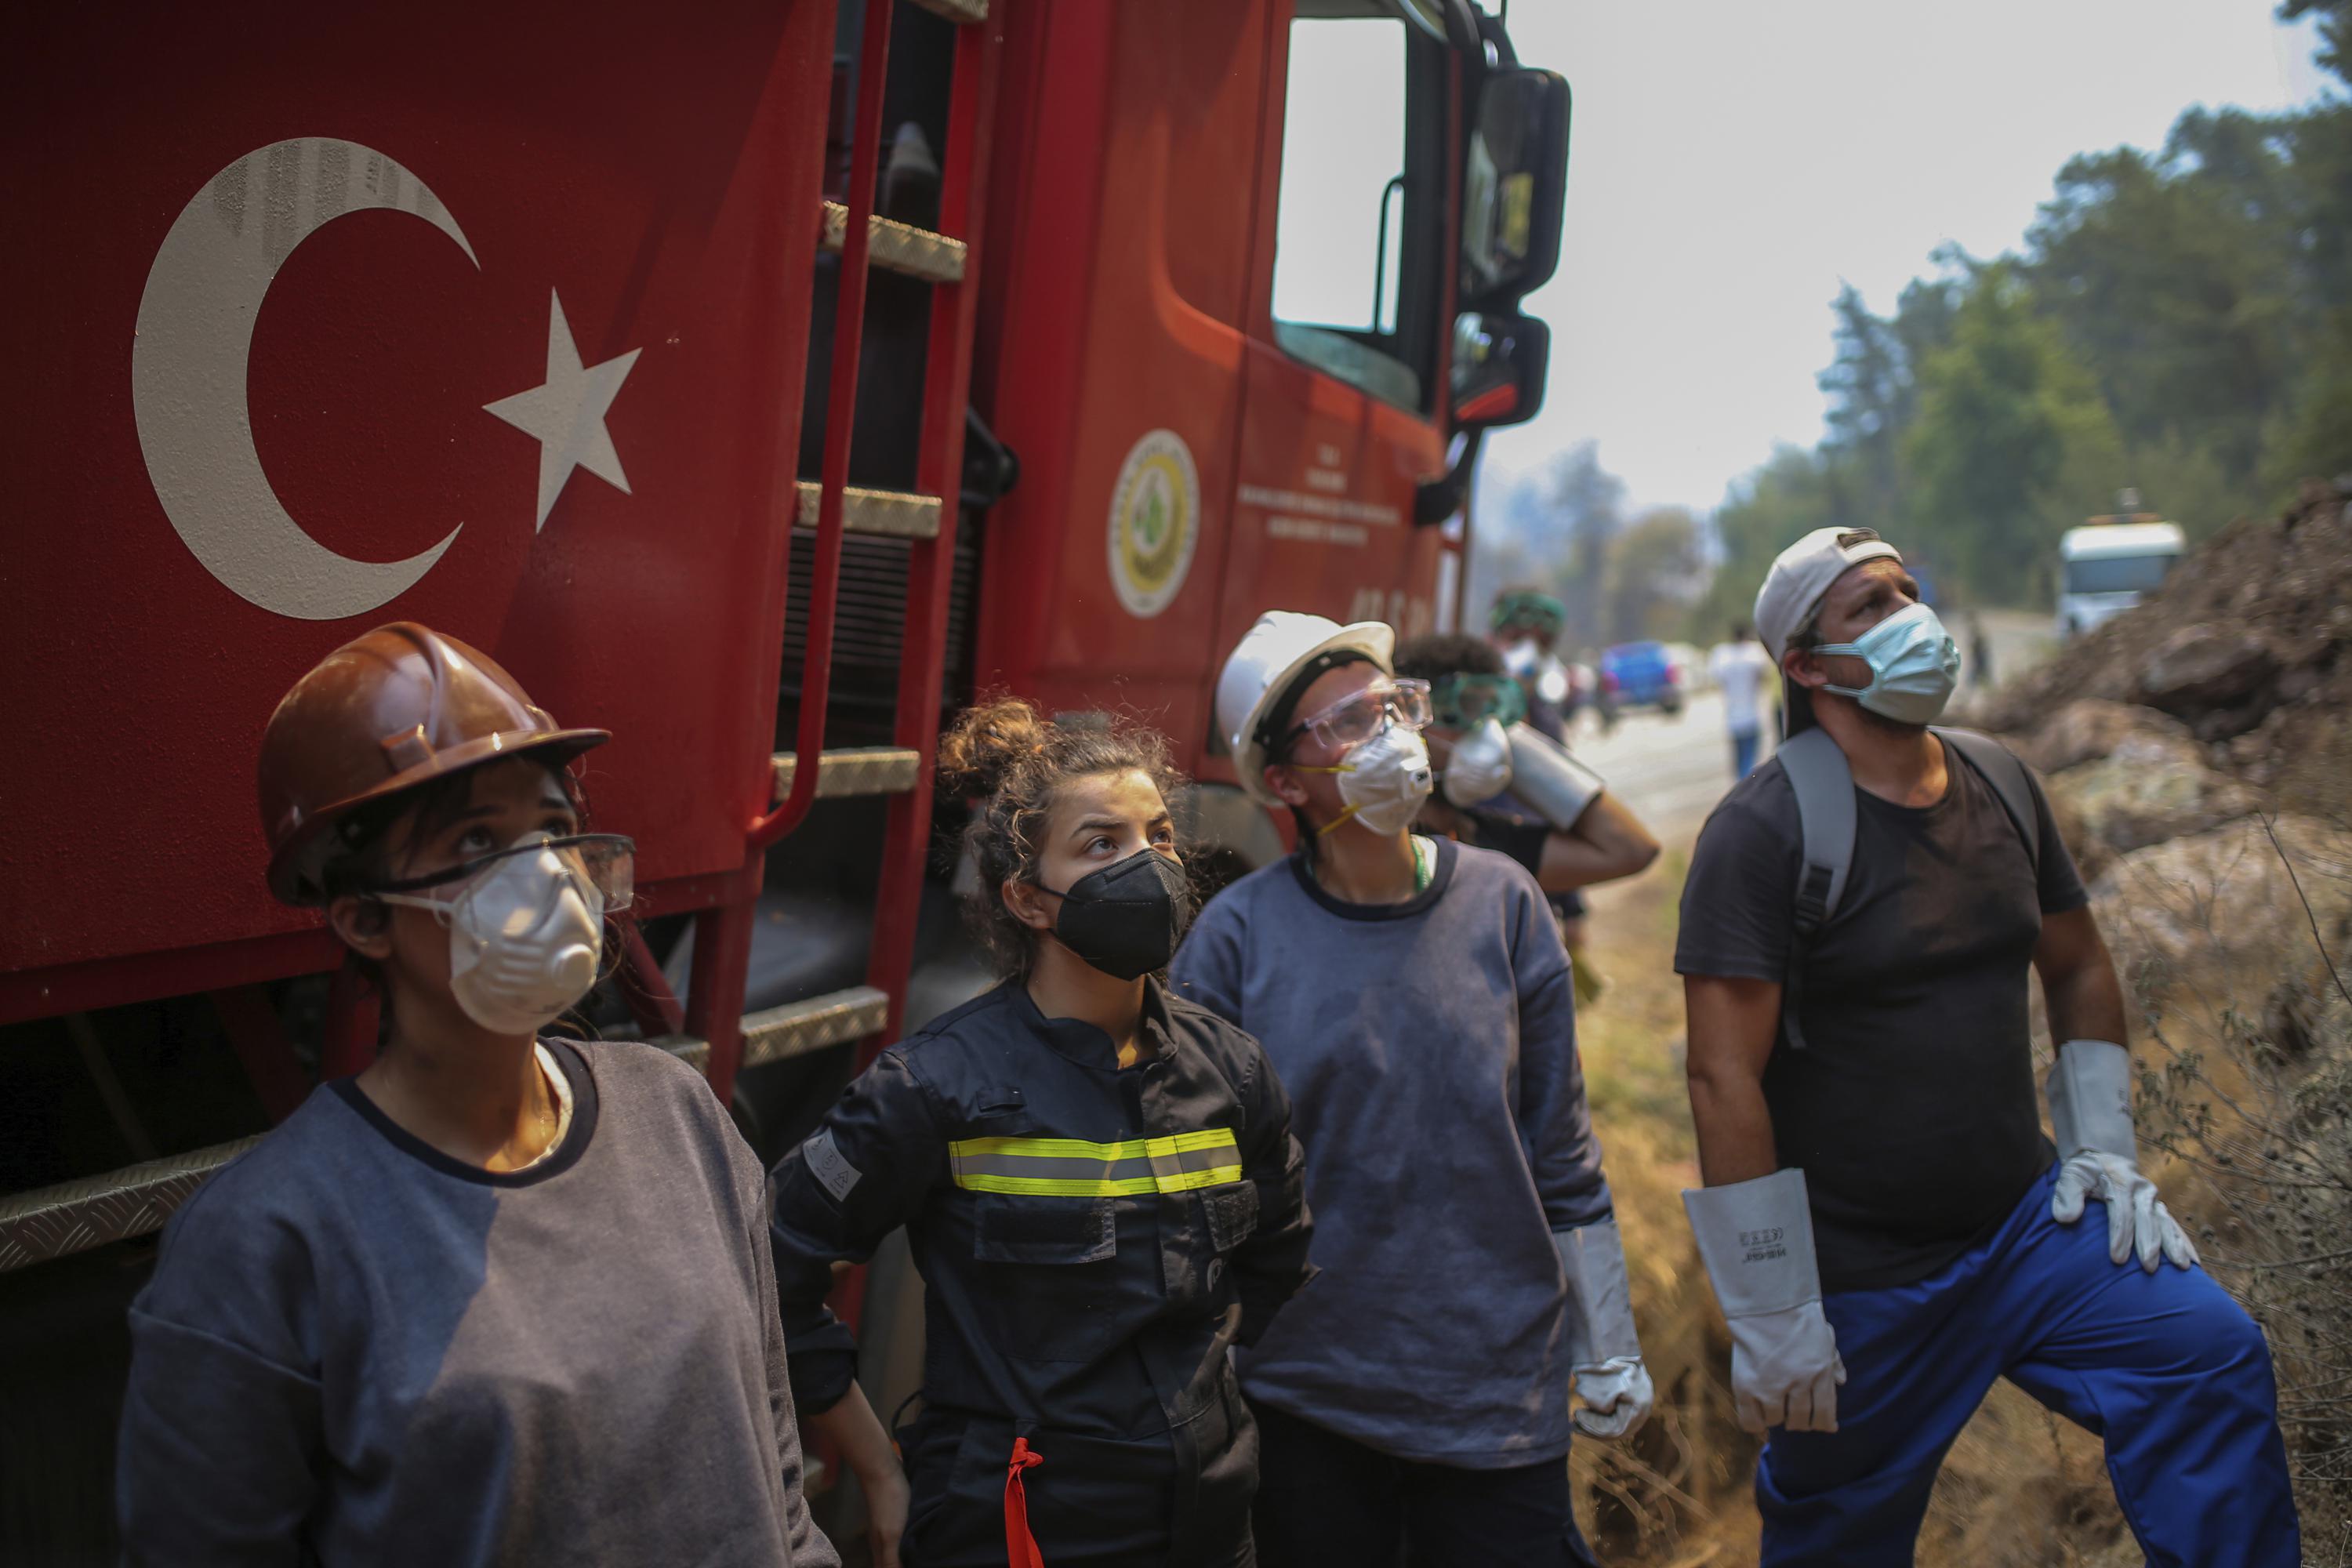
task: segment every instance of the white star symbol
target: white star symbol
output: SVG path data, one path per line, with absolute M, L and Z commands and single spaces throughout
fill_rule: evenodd
M 635 349 L 594 366 L 584 368 L 558 297 L 551 292 L 546 378 L 542 385 L 486 405 L 484 409 L 541 442 L 535 531 L 542 529 L 556 500 L 574 468 L 584 467 L 626 494 L 631 490 L 604 422 L 606 413 L 642 349 Z

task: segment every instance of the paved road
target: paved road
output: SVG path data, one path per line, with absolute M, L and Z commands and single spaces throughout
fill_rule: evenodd
M 1730 746 L 1724 727 L 1720 697 L 1711 691 L 1697 694 L 1678 716 L 1670 718 L 1647 710 L 1628 714 L 1604 737 L 1590 716 L 1580 717 L 1572 743 L 1577 755 L 1601 773 L 1610 786 L 1664 843 L 1687 842 L 1732 782 Z
M 1992 646 L 1994 674 L 2000 680 L 2011 679 L 2050 657 L 2058 648 L 2052 615 L 2048 612 L 1990 611 L 1981 615 L 1984 626 Z M 1953 635 L 1960 639 L 1964 658 L 1969 658 L 1969 617 L 1965 613 L 1956 616 Z M 1975 672 L 1971 667 L 1966 673 L 1972 678 Z

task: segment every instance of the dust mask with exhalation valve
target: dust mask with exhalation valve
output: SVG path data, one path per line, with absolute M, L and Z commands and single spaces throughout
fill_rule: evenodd
M 1409 828 L 1434 787 L 1430 755 L 1420 731 L 1391 721 L 1372 737 L 1354 746 L 1339 765 L 1318 767 L 1291 764 L 1299 772 L 1338 774 L 1339 795 L 1346 810 L 1318 831 L 1327 835 L 1351 819 L 1383 837 Z
M 467 1016 L 487 1030 L 504 1035 L 533 1034 L 577 1004 L 593 988 L 598 974 L 604 917 L 627 906 L 633 890 L 634 843 L 626 837 L 602 834 L 551 837 L 540 833 L 496 853 L 427 877 L 378 885 L 367 896 L 428 910 L 450 932 L 451 993 Z

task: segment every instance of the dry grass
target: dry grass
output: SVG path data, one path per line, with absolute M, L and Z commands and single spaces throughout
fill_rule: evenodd
M 2173 1158 L 2168 1196 L 2196 1226 L 2207 1265 L 2266 1331 L 2276 1363 L 2282 1416 L 2311 1563 L 2352 1564 L 2352 1002 L 2344 961 L 2352 934 L 2352 839 L 2339 818 L 2315 847 L 2319 829 L 2306 821 L 2301 835 L 2268 824 L 2272 849 L 2289 872 L 2288 939 L 2252 953 L 2238 932 L 2207 924 L 2185 958 L 2127 957 L 2126 970 L 2147 1026 L 2139 1096 L 2143 1135 Z M 2193 910 L 2219 903 L 2210 889 L 2182 889 Z
M 1670 961 L 1687 846 L 1675 846 L 1650 875 L 1593 893 L 1590 956 L 1611 984 L 1600 1003 L 1579 1013 L 1580 1047 L 1627 1255 L 1635 1314 L 1659 1399 L 1654 1418 L 1630 1446 L 1580 1442 L 1570 1460 L 1581 1523 L 1604 1561 L 1722 1568 L 1754 1560 L 1757 1526 L 1748 1488 L 1759 1444 L 1737 1426 L 1728 1397 L 1728 1343 L 1681 1209 L 1679 1192 L 1698 1183 L 1683 1073 L 1681 988 Z

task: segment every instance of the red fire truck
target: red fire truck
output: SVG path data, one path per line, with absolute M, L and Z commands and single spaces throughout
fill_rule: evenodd
M 1272 605 L 1430 628 L 1462 582 L 1463 498 L 1482 431 L 1537 412 L 1549 340 L 1517 307 L 1557 263 L 1570 103 L 1559 76 L 1518 66 L 1501 23 L 1465 0 L 710 0 L 690 5 L 425 3 L 380 12 L 260 0 L 241 7 L 27 7 L 0 26 L 10 210 L 5 288 L 8 759 L 0 784 L 0 1537 L 76 1560 L 68 1516 L 100 1518 L 126 1303 L 171 1209 L 324 1078 L 357 1070 L 375 1047 L 373 1008 L 318 921 L 267 897 L 252 764 L 275 699 L 325 651 L 376 623 L 417 619 L 488 649 L 561 719 L 614 731 L 585 779 L 598 826 L 636 837 L 642 915 L 592 1021 L 698 1063 L 766 1159 L 782 1152 L 882 1042 L 981 983 L 951 919 L 954 871 L 940 848 L 962 804 L 933 801 L 929 773 L 943 707 L 1004 688 L 1066 715 L 1123 710 L 1166 730 L 1201 784 L 1187 805 L 1202 864 L 1227 874 L 1280 851 L 1275 825 L 1240 795 L 1210 713 L 1220 656 Z M 905 1264 L 887 1255 L 844 1293 L 865 1310 L 878 1405 L 912 1383 Z

